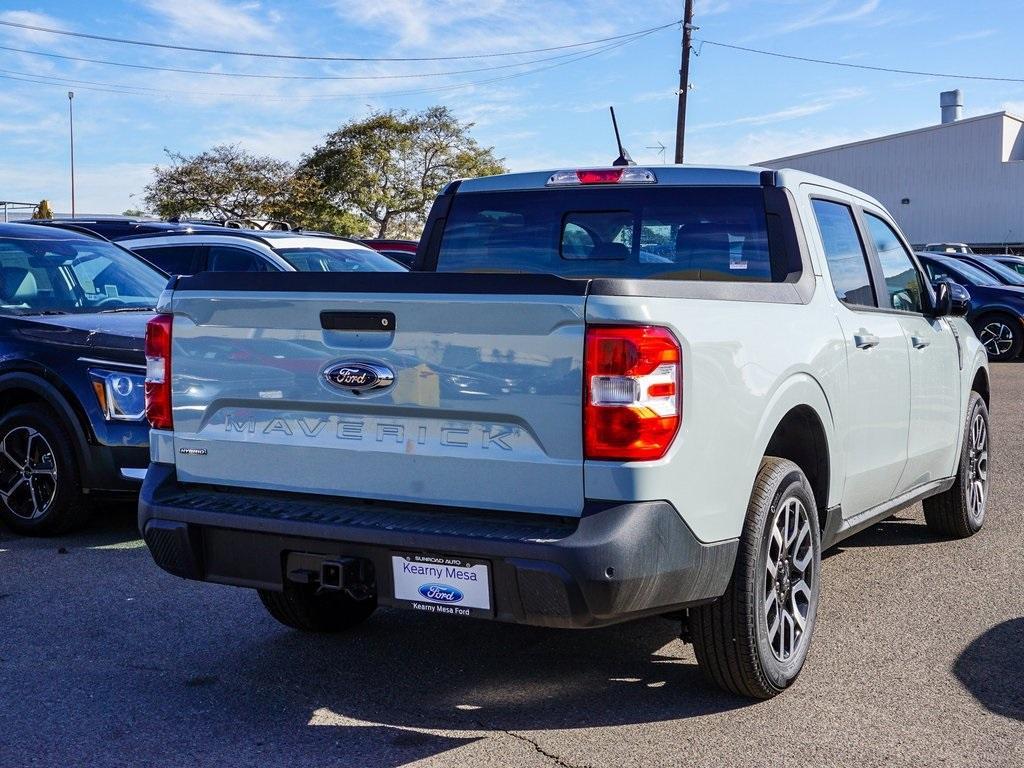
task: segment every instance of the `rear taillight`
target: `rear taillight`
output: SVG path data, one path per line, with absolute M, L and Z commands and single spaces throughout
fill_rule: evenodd
M 678 429 L 681 410 L 681 351 L 678 341 L 667 328 L 652 326 L 587 326 L 584 362 L 585 377 L 584 452 L 587 459 L 630 461 L 659 459 L 666 453 Z
M 156 429 L 173 429 L 171 403 L 171 384 L 170 371 L 171 361 L 172 315 L 161 314 L 154 317 L 147 324 L 145 340 L 146 371 L 145 388 L 145 412 L 150 425 Z

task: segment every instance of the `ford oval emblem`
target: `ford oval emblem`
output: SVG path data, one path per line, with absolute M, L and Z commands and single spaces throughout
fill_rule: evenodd
M 356 361 L 335 363 L 323 371 L 323 375 L 327 382 L 336 387 L 356 393 L 385 388 L 393 384 L 394 380 L 394 372 L 384 364 Z
M 444 603 L 456 603 L 462 601 L 464 597 L 463 593 L 458 589 L 452 586 L 434 583 L 428 583 L 420 586 L 418 590 L 421 595 L 428 600 Z

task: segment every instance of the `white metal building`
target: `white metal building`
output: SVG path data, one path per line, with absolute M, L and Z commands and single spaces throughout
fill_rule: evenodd
M 920 129 L 756 163 L 771 168 L 789 167 L 810 172 L 859 188 L 881 201 L 891 212 L 913 243 L 965 242 L 985 250 L 1002 250 L 1009 245 L 1018 251 L 1024 244 L 1024 119 L 1003 111 L 961 120 L 962 96 L 959 90 L 942 93 L 942 123 Z

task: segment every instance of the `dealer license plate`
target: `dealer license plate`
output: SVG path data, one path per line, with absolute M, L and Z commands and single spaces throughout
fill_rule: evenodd
M 394 590 L 394 599 L 409 602 L 413 608 L 430 612 L 451 615 L 492 615 L 489 569 L 489 564 L 483 561 L 439 555 L 412 554 L 392 555 Z

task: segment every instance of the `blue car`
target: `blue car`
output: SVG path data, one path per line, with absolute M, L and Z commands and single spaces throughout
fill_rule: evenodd
M 90 510 L 89 501 L 98 494 L 137 492 L 148 462 L 148 426 L 144 418 L 144 330 L 168 277 L 128 251 L 102 239 L 74 231 L 19 224 L 0 224 L 0 521 L 21 534 L 48 535 L 63 533 L 84 522 Z
M 931 253 L 918 253 L 919 260 L 933 282 L 950 280 L 965 287 L 971 295 L 971 306 L 967 318 L 981 342 L 986 346 L 990 361 L 1006 361 L 1016 358 L 1024 345 L 1024 288 L 1004 284 L 991 273 L 958 257 L 953 257 Z
M 993 276 L 1002 284 L 1017 287 L 1024 287 L 1024 275 L 1018 272 L 1010 266 L 1004 263 L 1000 259 L 990 255 L 967 254 L 969 255 L 952 254 L 949 257 L 979 268 Z

